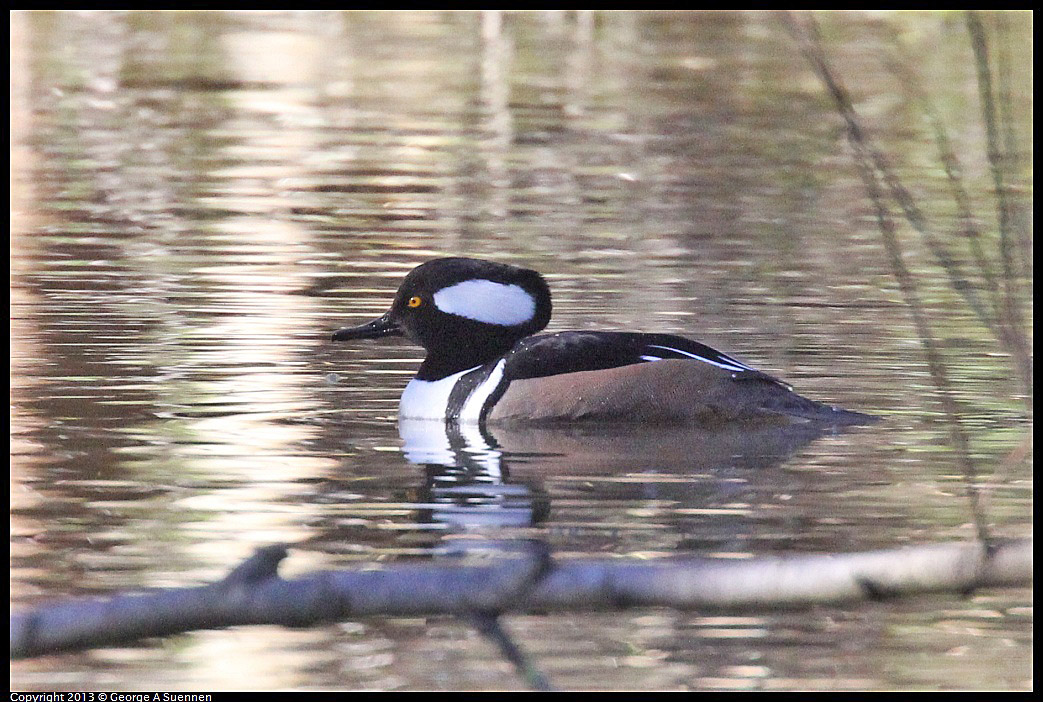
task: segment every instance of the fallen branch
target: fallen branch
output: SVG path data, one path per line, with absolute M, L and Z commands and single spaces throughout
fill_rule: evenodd
M 32 611 L 11 616 L 11 657 L 20 658 L 119 644 L 142 638 L 239 625 L 275 624 L 302 627 L 370 616 L 460 615 L 618 609 L 657 606 L 689 610 L 740 610 L 794 608 L 936 592 L 968 593 L 980 587 L 1028 585 L 1032 578 L 1032 540 L 1018 540 L 987 547 L 980 543 L 956 542 L 850 554 L 796 555 L 735 560 L 693 558 L 653 560 L 614 559 L 550 562 L 544 551 L 521 558 L 501 558 L 488 565 L 397 565 L 353 571 L 321 572 L 286 581 L 277 575 L 277 566 L 287 553 L 285 546 L 264 547 L 218 583 L 200 587 L 162 590 L 101 600 L 74 600 L 43 605 Z

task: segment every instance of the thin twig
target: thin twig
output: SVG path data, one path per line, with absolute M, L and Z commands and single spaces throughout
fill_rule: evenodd
M 889 209 L 883 199 L 882 184 L 886 184 L 889 193 L 899 203 L 910 223 L 920 231 L 926 233 L 922 214 L 863 129 L 846 90 L 833 73 L 826 59 L 817 23 L 812 15 L 806 14 L 801 24 L 792 13 L 784 13 L 785 23 L 798 41 L 802 51 L 826 87 L 847 126 L 848 140 L 855 153 L 855 163 L 875 212 L 883 243 L 896 279 L 909 308 L 917 333 L 924 348 L 928 369 L 938 389 L 954 449 L 963 464 L 968 496 L 978 537 L 984 542 L 988 542 L 988 530 L 980 505 L 980 498 L 977 486 L 977 468 L 971 454 L 969 439 L 960 419 L 962 413 L 949 383 L 945 365 L 930 330 L 914 278 L 904 263 L 901 247 Z M 948 265 L 947 270 L 956 270 Z
M 550 682 L 534 665 L 503 627 L 500 617 L 494 614 L 474 613 L 468 617 L 472 624 L 482 635 L 496 644 L 506 659 L 511 662 L 515 669 L 533 690 L 540 691 L 552 691 L 556 690 Z
M 1031 353 L 1028 349 L 1020 305 L 1018 272 L 1013 259 L 1012 230 L 1014 225 L 1012 213 L 1013 209 L 1006 177 L 1008 161 L 999 146 L 1000 136 L 993 93 L 993 85 L 987 37 L 978 11 L 966 11 L 966 21 L 977 68 L 979 93 L 986 138 L 986 153 L 994 183 L 998 219 L 1000 258 L 1003 271 L 1003 292 L 1002 316 L 1010 330 L 1008 342 L 1013 345 L 1014 355 L 1025 383 L 1030 410 L 1032 406 L 1032 372 Z

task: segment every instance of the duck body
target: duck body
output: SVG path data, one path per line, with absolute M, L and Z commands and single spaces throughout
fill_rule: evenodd
M 339 329 L 332 337 L 336 341 L 403 335 L 424 347 L 428 354 L 401 397 L 399 413 L 402 418 L 471 423 L 637 422 L 652 423 L 696 422 L 703 424 L 755 421 L 814 421 L 842 424 L 864 423 L 876 418 L 812 401 L 793 392 L 789 385 L 707 345 L 673 334 L 602 331 L 568 331 L 536 335 L 550 320 L 551 300 L 548 285 L 536 271 L 475 259 L 442 257 L 423 264 L 407 274 L 388 313 L 364 326 Z

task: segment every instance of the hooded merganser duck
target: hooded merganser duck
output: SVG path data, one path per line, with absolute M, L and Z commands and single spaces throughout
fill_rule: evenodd
M 713 423 L 752 420 L 818 421 L 839 424 L 872 422 L 874 417 L 825 405 L 795 394 L 789 385 L 706 345 L 677 335 L 655 333 L 570 331 L 535 335 L 548 324 L 551 314 L 551 293 L 545 280 L 537 271 L 476 259 L 454 257 L 431 260 L 413 269 L 403 281 L 387 314 L 367 324 L 338 330 L 331 339 L 339 341 L 403 335 L 426 350 L 427 355 L 401 397 L 399 416 L 411 419 L 434 419 L 461 423 L 582 421 L 689 422 Z

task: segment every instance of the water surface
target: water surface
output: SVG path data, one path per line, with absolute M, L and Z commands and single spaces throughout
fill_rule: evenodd
M 199 584 L 217 579 L 258 546 L 281 541 L 296 545 L 283 573 L 431 558 L 523 536 L 546 540 L 558 558 L 695 554 L 738 558 L 782 552 L 859 550 L 974 536 L 964 474 L 837 115 L 776 15 L 756 13 L 119 13 L 16 13 L 12 27 L 12 602 L 18 607 L 52 597 Z M 552 329 L 626 329 L 687 334 L 790 381 L 803 395 L 883 416 L 881 424 L 813 437 L 767 437 L 754 448 L 740 437 L 661 429 L 492 431 L 457 451 L 417 437 L 396 423 L 397 399 L 422 354 L 404 341 L 333 345 L 330 331 L 379 316 L 411 267 L 439 255 L 469 255 L 525 265 L 544 272 L 555 296 Z M 508 625 L 552 680 L 565 689 L 1024 689 L 1031 685 L 1031 595 L 1026 589 L 803 612 L 726 617 L 665 611 L 509 618 Z M 243 628 L 17 663 L 11 670 L 15 689 L 513 689 L 522 684 L 489 644 L 460 621 L 435 618 L 352 622 L 317 629 Z M 961 14 L 821 15 L 826 45 L 861 114 L 937 228 L 953 229 L 955 213 L 924 119 L 886 65 L 898 37 L 956 142 L 976 213 L 991 233 L 996 216 L 973 62 Z M 1025 536 L 1031 525 L 1031 460 L 1018 453 L 1032 430 L 1009 358 L 964 304 L 914 232 L 900 234 L 947 362 L 988 494 L 986 519 L 997 536 Z M 988 27 L 1007 26 L 1015 128 L 1030 128 L 1030 15 L 986 16 Z M 1032 280 L 1023 256 L 1016 269 L 1024 291 Z

